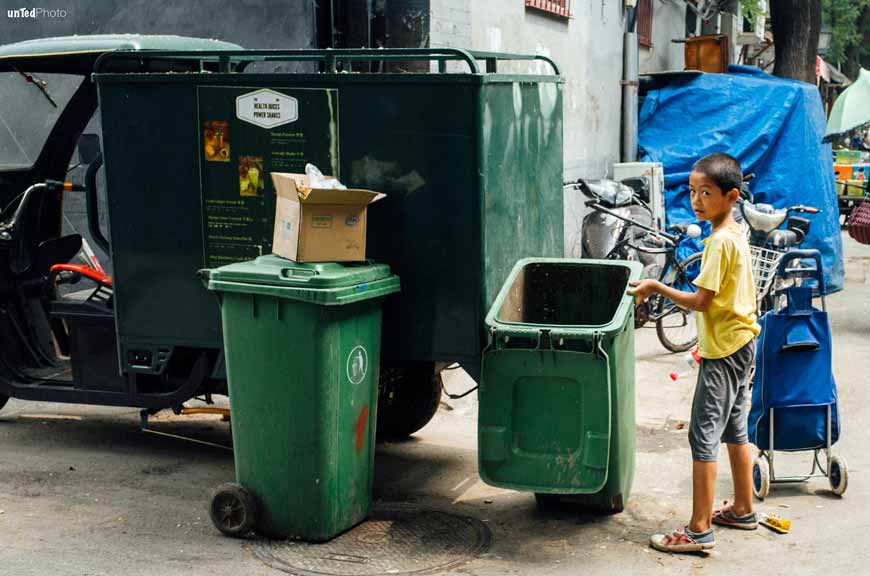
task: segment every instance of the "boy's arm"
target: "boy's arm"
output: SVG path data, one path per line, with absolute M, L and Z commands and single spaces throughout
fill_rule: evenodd
M 637 303 L 643 302 L 655 292 L 671 300 L 679 306 L 701 312 L 707 311 L 715 294 L 714 292 L 708 289 L 699 287 L 697 292 L 691 292 L 681 291 L 668 286 L 656 280 L 647 279 L 639 282 L 630 282 L 632 288 L 628 290 L 628 294 L 634 296 Z

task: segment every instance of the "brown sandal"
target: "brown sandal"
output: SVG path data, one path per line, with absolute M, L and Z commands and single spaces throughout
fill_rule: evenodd
M 709 550 L 715 547 L 715 541 L 712 528 L 704 532 L 698 533 L 692 533 L 687 526 L 681 529 L 673 531 L 667 534 L 655 534 L 650 537 L 650 545 L 655 549 L 663 552 L 676 553 L 686 553 L 699 552 Z

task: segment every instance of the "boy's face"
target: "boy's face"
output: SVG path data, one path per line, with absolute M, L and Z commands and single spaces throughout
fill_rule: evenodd
M 710 221 L 714 223 L 719 222 L 730 213 L 739 195 L 739 191 L 735 188 L 725 192 L 714 182 L 704 174 L 693 170 L 690 175 L 689 183 L 692 209 L 699 221 Z

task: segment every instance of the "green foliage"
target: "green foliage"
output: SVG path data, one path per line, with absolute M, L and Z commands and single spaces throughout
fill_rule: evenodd
M 760 5 L 759 0 L 738 0 L 741 7 L 744 18 L 754 27 L 756 24 L 758 17 L 764 15 L 763 5 Z
M 831 30 L 831 40 L 826 57 L 829 62 L 841 62 L 845 60 L 849 49 L 857 44 L 861 43 L 867 30 L 866 22 L 858 22 L 861 16 L 870 6 L 870 0 L 822 0 L 822 6 L 823 20 Z

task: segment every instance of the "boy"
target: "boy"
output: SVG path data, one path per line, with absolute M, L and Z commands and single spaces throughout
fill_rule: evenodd
M 678 291 L 654 280 L 636 281 L 628 292 L 640 303 L 654 293 L 661 294 L 679 305 L 696 311 L 701 362 L 692 408 L 689 437 L 693 460 L 693 512 L 689 524 L 668 534 L 655 534 L 649 540 L 654 549 L 669 552 L 694 552 L 713 548 L 715 544 L 711 523 L 742 529 L 757 529 L 757 518 L 752 509 L 751 454 L 748 446 L 746 404 L 748 396 L 748 379 L 754 356 L 755 338 L 761 330 L 756 321 L 756 299 L 748 243 L 740 227 L 732 218 L 732 209 L 739 196 L 742 174 L 738 161 L 726 154 L 714 153 L 700 159 L 693 167 L 689 180 L 692 208 L 698 220 L 711 222 L 713 232 L 705 241 L 700 273 L 694 282 L 698 292 Z M 727 444 L 735 495 L 734 504 L 713 511 L 718 451 L 721 440 Z

